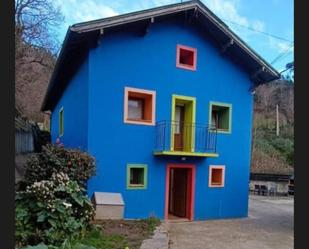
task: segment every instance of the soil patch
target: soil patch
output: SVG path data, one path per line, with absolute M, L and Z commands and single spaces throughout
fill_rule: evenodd
M 150 219 L 136 220 L 107 220 L 95 221 L 93 224 L 100 225 L 102 230 L 102 234 L 105 236 L 113 235 L 111 236 L 118 236 L 124 240 L 129 248 L 130 249 L 137 249 L 141 247 L 142 241 L 148 238 L 153 234 L 155 227 L 159 225 L 160 221 L 154 218 L 148 218 Z

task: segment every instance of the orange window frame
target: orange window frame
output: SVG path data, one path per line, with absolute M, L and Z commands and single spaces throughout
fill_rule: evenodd
M 156 99 L 156 92 L 151 90 L 139 89 L 137 88 L 125 87 L 124 102 L 124 123 L 133 124 L 146 125 L 150 125 L 154 126 L 155 125 L 155 121 Z M 144 119 L 138 120 L 140 119 L 130 119 L 128 116 L 128 106 L 129 98 L 139 99 L 143 99 L 144 101 L 143 113 Z

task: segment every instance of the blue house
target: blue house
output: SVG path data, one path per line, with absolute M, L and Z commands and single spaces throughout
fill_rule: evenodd
M 125 203 L 124 218 L 144 218 L 154 215 L 163 219 L 175 219 L 179 217 L 195 220 L 241 217 L 246 217 L 248 213 L 248 196 L 253 110 L 253 95 L 255 87 L 278 78 L 280 74 L 264 60 L 233 32 L 200 1 L 195 0 L 73 25 L 68 29 L 43 105 L 43 111 L 51 111 L 51 130 L 53 143 L 59 137 L 66 147 L 80 148 L 92 154 L 97 159 L 97 174 L 88 183 L 88 193 L 90 197 L 96 192 L 121 193 Z

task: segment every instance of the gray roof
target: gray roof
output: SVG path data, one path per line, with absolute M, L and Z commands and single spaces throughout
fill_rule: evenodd
M 184 13 L 194 19 L 196 23 L 205 27 L 205 31 L 212 36 L 221 50 L 222 54 L 229 56 L 234 59 L 238 63 L 242 65 L 249 74 L 252 81 L 256 84 L 266 83 L 279 78 L 280 74 L 267 62 L 251 48 L 239 37 L 221 20 L 199 0 L 193 0 L 186 2 L 168 5 L 159 7 L 101 19 L 76 24 L 69 27 L 60 53 L 43 103 L 42 110 L 48 110 L 52 109 L 57 101 L 59 96 L 64 89 L 68 80 L 63 78 L 63 72 L 67 71 L 66 68 L 76 60 L 77 52 L 81 57 L 86 47 L 91 44 L 90 40 L 95 43 L 101 35 L 114 29 L 116 29 L 125 25 L 140 24 L 146 25 L 146 27 L 155 21 L 170 15 L 175 15 Z

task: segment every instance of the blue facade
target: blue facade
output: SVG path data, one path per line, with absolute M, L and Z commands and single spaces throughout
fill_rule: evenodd
M 68 85 L 54 109 L 52 113 L 51 120 L 51 133 L 52 141 L 55 142 L 58 137 L 59 137 L 61 142 L 67 147 L 76 148 L 83 150 L 87 150 L 88 138 L 88 91 L 89 87 L 88 80 L 88 75 L 89 69 L 88 58 L 81 64 L 81 65 L 77 73 L 73 76 Z M 63 108 L 64 115 L 64 132 L 63 136 L 59 136 L 59 115 L 59 111 Z
M 250 163 L 253 98 L 249 90 L 251 82 L 247 73 L 230 59 L 221 55 L 210 39 L 197 27 L 185 27 L 181 21 L 172 20 L 164 22 L 155 22 L 151 27 L 150 32 L 143 36 L 133 30 L 124 30 L 104 35 L 98 47 L 90 49 L 86 60 L 69 84 L 52 113 L 52 138 L 54 142 L 58 136 L 58 109 L 64 106 L 64 134 L 61 140 L 65 146 L 86 148 L 97 159 L 97 175 L 88 182 L 88 192 L 90 197 L 94 191 L 122 193 L 125 204 L 125 218 L 145 218 L 153 214 L 164 219 L 166 181 L 166 168 L 168 163 L 194 164 L 196 169 L 195 187 L 194 220 L 201 220 L 219 218 L 246 217 L 248 212 L 248 192 Z M 156 91 L 156 121 L 171 119 L 172 94 L 196 97 L 196 123 L 209 124 L 209 102 L 214 101 L 232 104 L 232 130 L 230 134 L 218 134 L 217 141 L 218 158 L 186 158 L 185 162 L 179 157 L 162 157 L 153 155 L 155 136 L 155 126 L 131 124 L 124 123 L 124 87 L 131 87 Z M 126 185 L 127 175 L 127 164 L 148 164 L 148 185 L 146 189 L 128 190 Z M 197 48 L 197 71 L 176 68 L 176 44 Z M 225 165 L 225 186 L 221 188 L 208 188 L 209 165 Z

